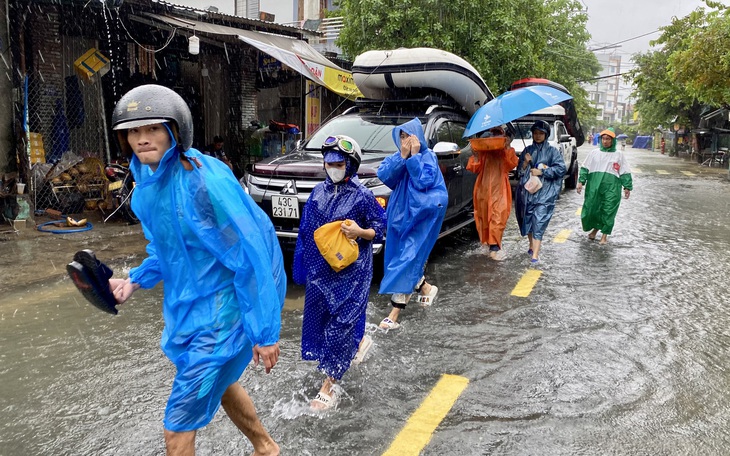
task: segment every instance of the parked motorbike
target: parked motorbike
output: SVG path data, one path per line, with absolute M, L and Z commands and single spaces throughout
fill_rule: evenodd
M 105 173 L 110 182 L 108 185 L 108 190 L 112 206 L 112 212 L 104 219 L 104 223 L 116 213 L 119 212 L 125 220 L 132 224 L 139 223 L 139 220 L 131 208 L 131 197 L 135 187 L 135 182 L 129 168 L 120 164 L 115 163 L 111 163 L 105 167 Z

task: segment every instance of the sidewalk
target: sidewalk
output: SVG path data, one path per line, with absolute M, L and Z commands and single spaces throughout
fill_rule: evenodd
M 147 242 L 143 235 L 141 225 L 129 225 L 119 219 L 104 224 L 98 211 L 84 214 L 93 226 L 92 230 L 77 233 L 57 234 L 40 232 L 28 220 L 26 228 L 14 232 L 9 224 L 0 225 L 0 273 L 2 277 L 0 281 L 0 293 L 7 293 L 25 290 L 66 277 L 65 267 L 72 259 L 75 252 L 84 249 L 92 249 L 101 260 L 110 265 L 113 269 L 136 266 L 146 254 L 145 249 Z M 47 216 L 37 216 L 35 220 L 36 225 L 55 219 Z

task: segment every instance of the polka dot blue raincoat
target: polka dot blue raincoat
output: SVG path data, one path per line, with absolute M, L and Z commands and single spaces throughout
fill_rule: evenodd
M 166 152 L 155 172 L 134 157 L 130 165 L 137 183 L 131 206 L 139 218 L 148 242 L 148 258 L 130 272 L 131 281 L 152 289 L 159 281 L 164 281 L 164 300 L 162 310 L 165 324 L 160 345 L 177 370 L 164 418 L 165 429 L 177 432 L 195 430 L 208 424 L 218 409 L 222 395 L 230 384 L 236 382 L 251 359 L 253 345 L 268 346 L 278 342 L 286 285 L 286 280 L 281 251 L 271 222 L 244 191 L 225 164 L 194 149 L 184 153 L 200 165 L 187 172 L 181 163 L 173 139 L 173 147 Z
M 319 361 L 318 368 L 328 376 L 339 380 L 348 369 L 364 333 L 366 318 L 366 311 L 373 272 L 372 242 L 382 242 L 386 222 L 384 211 L 370 190 L 364 187 L 352 173 L 350 161 L 348 163 L 347 180 L 335 185 L 329 177 L 314 188 L 303 210 L 294 258 L 293 279 L 297 284 L 306 284 L 301 351 L 303 359 Z M 320 253 L 314 241 L 314 230 L 327 223 L 347 219 L 353 220 L 363 229 L 373 228 L 376 234 L 373 241 L 358 239 L 359 255 L 356 261 L 339 272 L 335 272 Z

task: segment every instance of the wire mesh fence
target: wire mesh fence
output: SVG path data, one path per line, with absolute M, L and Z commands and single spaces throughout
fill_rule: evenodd
M 109 160 L 109 146 L 101 84 L 98 78 L 87 79 L 74 73 L 74 59 L 83 54 L 88 45 L 78 40 L 69 40 L 63 46 L 62 67 L 51 73 L 36 71 L 24 75 L 23 94 L 24 156 L 19 165 L 24 168 L 20 173 L 29 179 L 28 191 L 36 211 L 53 209 L 68 215 L 103 207 L 108 196 L 108 180 L 103 169 Z

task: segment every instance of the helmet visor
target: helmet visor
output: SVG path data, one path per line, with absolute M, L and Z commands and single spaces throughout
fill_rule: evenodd
M 347 155 L 354 155 L 354 147 L 351 141 L 341 138 L 334 136 L 329 136 L 324 142 L 322 147 L 323 151 L 330 149 L 338 150 L 343 153 Z
M 149 125 L 165 123 L 169 121 L 169 119 L 159 118 L 153 119 L 145 119 L 131 120 L 126 122 L 122 122 L 114 126 L 112 130 L 121 130 L 135 128 L 144 126 Z

